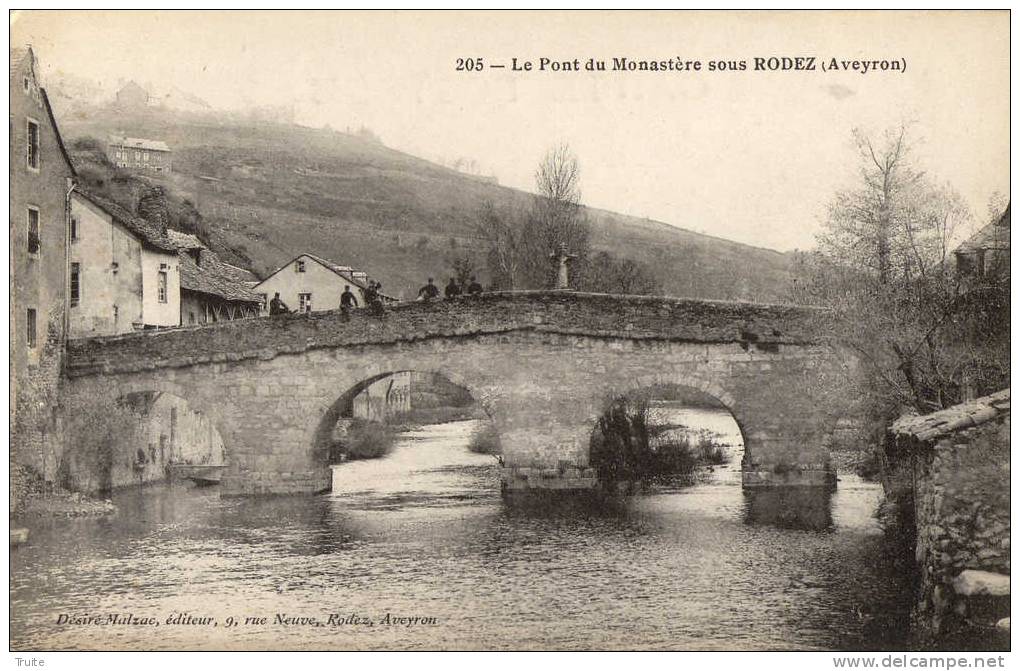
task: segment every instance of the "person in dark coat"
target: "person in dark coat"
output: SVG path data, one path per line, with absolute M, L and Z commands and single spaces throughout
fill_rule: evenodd
M 382 288 L 382 283 L 373 281 L 370 287 L 371 293 L 371 299 L 369 299 L 369 294 L 367 290 L 365 296 L 366 304 L 372 314 L 381 315 L 384 313 L 384 308 L 383 297 L 381 292 Z
M 420 300 L 427 302 L 439 297 L 440 293 L 438 287 L 435 286 L 434 279 L 430 277 L 427 281 L 427 284 L 420 288 L 418 294 Z
M 349 285 L 345 285 L 344 290 L 340 298 L 340 305 L 341 309 L 348 310 L 358 307 L 358 302 L 356 297 Z
M 280 298 L 279 292 L 276 292 L 273 299 L 270 301 L 269 308 L 269 314 L 273 316 L 285 314 L 289 314 L 290 310 Z
M 378 288 L 375 280 L 370 280 L 368 287 L 364 290 L 363 294 L 366 306 L 371 306 L 378 299 Z
M 460 296 L 462 292 L 461 288 L 456 281 L 456 279 L 451 277 L 445 289 L 445 297 L 448 299 L 452 299 Z
M 481 294 L 483 291 L 483 287 L 477 280 L 475 276 L 471 276 L 469 285 L 467 289 L 467 294 L 473 296 Z

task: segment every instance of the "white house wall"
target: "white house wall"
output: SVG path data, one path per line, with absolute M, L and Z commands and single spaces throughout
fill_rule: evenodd
M 181 311 L 180 294 L 180 265 L 177 255 L 150 249 L 143 247 L 141 256 L 143 271 L 143 323 L 152 326 L 175 326 L 179 324 Z M 158 275 L 163 264 L 167 267 L 167 289 L 166 302 L 159 302 Z
M 256 286 L 251 291 L 266 295 L 266 306 L 276 292 L 280 292 L 280 297 L 293 312 L 299 309 L 299 293 L 312 293 L 312 311 L 334 310 L 339 308 L 340 297 L 346 285 L 350 286 L 361 308 L 365 305 L 364 297 L 362 289 L 309 257 L 303 256 L 298 259 L 305 261 L 305 272 L 300 273 L 295 270 L 296 260 Z
M 70 260 L 80 264 L 81 274 L 80 303 L 70 309 L 70 333 L 72 337 L 109 335 L 133 331 L 135 323 L 142 324 L 142 302 L 141 243 L 123 228 L 114 224 L 110 215 L 76 195 L 72 200 L 72 216 L 78 220 L 78 240 L 70 242 Z

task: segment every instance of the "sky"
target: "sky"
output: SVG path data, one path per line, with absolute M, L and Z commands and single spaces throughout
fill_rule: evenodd
M 224 109 L 293 104 L 299 124 L 340 129 L 368 126 L 390 147 L 430 159 L 468 158 L 507 185 L 531 190 L 535 167 L 548 149 L 565 141 L 579 158 L 584 203 L 737 241 L 784 251 L 811 247 L 833 193 L 855 183 L 858 163 L 850 132 L 857 126 L 874 135 L 909 121 L 915 159 L 935 181 L 951 183 L 969 203 L 977 225 L 986 221 L 989 196 L 1009 191 L 1009 12 L 553 12 L 103 12 L 13 12 L 11 45 L 32 43 L 41 62 L 43 79 L 60 72 L 112 84 L 127 79 L 178 87 Z M 701 71 L 631 72 L 539 71 L 539 59 L 613 62 L 617 59 L 701 61 Z M 820 71 L 832 59 L 905 61 L 902 71 Z M 814 71 L 754 71 L 755 57 L 814 57 Z M 746 71 L 708 72 L 708 61 L 747 61 Z M 482 71 L 456 71 L 457 58 L 483 59 Z M 534 63 L 531 71 L 512 71 L 512 59 Z

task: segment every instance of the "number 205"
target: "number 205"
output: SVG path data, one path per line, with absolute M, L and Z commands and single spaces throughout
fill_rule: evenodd
M 457 71 L 480 71 L 484 69 L 483 58 L 458 58 L 456 68 Z

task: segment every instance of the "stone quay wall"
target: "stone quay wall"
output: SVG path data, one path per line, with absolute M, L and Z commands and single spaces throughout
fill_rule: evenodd
M 916 526 L 916 559 L 920 577 L 913 619 L 921 639 L 935 644 L 956 645 L 1000 627 L 1008 627 L 1009 605 L 1009 579 L 1011 563 L 1009 393 L 1004 400 L 975 405 L 984 415 L 980 423 L 946 432 L 929 431 L 936 434 L 926 440 L 922 429 L 921 435 L 901 433 L 896 436 L 896 447 L 901 453 L 902 474 L 910 477 Z

